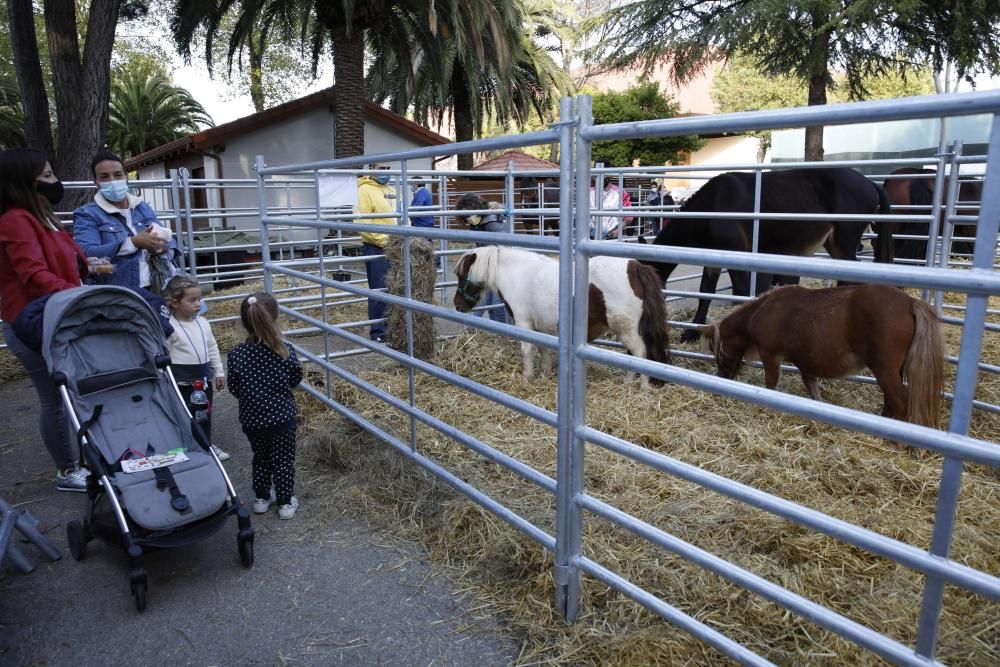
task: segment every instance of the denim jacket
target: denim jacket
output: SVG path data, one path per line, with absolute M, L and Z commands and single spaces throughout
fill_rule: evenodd
M 123 242 L 132 235 L 120 210 L 98 192 L 92 201 L 74 211 L 73 235 L 75 240 L 89 257 L 108 257 L 114 266 L 115 272 L 105 277 L 94 276 L 94 283 L 118 285 L 135 289 L 139 287 L 141 250 L 125 255 L 118 254 Z M 132 214 L 132 224 L 138 233 L 153 223 L 160 224 L 153 209 L 139 197 L 129 194 L 128 199 Z M 176 240 L 172 238 L 166 252 L 155 259 L 160 262 L 163 275 L 170 276 L 175 272 L 174 265 L 179 255 Z

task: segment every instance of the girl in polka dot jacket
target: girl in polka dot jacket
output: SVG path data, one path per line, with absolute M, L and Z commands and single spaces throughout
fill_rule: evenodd
M 302 381 L 302 368 L 294 352 L 284 344 L 277 321 L 278 307 L 275 298 L 266 292 L 249 295 L 242 303 L 240 310 L 241 321 L 248 334 L 248 339 L 230 351 L 227 358 L 229 391 L 239 400 L 239 420 L 252 448 L 252 481 L 255 497 L 253 512 L 261 514 L 266 513 L 271 505 L 277 502 L 279 519 L 292 519 L 299 504 L 294 494 L 294 469 L 297 408 L 292 390 Z

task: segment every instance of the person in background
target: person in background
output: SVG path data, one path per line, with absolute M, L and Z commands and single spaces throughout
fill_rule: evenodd
M 272 295 L 261 292 L 246 296 L 240 307 L 240 319 L 248 335 L 247 340 L 228 353 L 228 378 L 230 393 L 239 400 L 239 420 L 252 448 L 252 483 L 255 496 L 253 511 L 258 514 L 265 514 L 272 504 L 277 502 L 279 519 L 293 519 L 299 504 L 294 494 L 297 407 L 293 390 L 303 379 L 302 369 L 295 352 L 284 343 L 278 323 L 278 304 Z
M 76 448 L 71 439 L 65 408 L 42 355 L 29 349 L 16 335 L 11 325 L 30 302 L 51 293 L 78 287 L 89 272 L 86 255 L 62 227 L 52 208 L 63 198 L 63 186 L 53 172 L 45 154 L 34 149 L 12 148 L 0 154 L 0 286 L 0 313 L 3 335 L 9 349 L 25 369 L 39 399 L 39 428 L 42 439 L 57 469 L 56 489 L 62 491 L 85 492 L 88 471 L 79 465 Z
M 78 208 L 74 213 L 73 235 L 77 242 L 89 256 L 109 258 L 115 270 L 108 277 L 95 279 L 96 283 L 117 285 L 133 288 L 143 287 L 159 295 L 166 283 L 176 272 L 175 263 L 180 253 L 169 229 L 162 226 L 152 208 L 141 198 L 130 193 L 126 173 L 121 159 L 109 150 L 99 150 L 92 160 L 92 171 L 98 190 L 92 202 Z
M 410 207 L 429 207 L 433 206 L 433 198 L 424 180 L 420 177 L 415 177 L 411 183 L 411 187 L 413 196 Z M 410 219 L 411 225 L 416 227 L 431 228 L 435 227 L 435 220 L 434 216 L 426 215 L 422 215 L 418 212 L 410 214 Z
M 599 202 L 595 189 L 595 184 L 590 187 L 590 205 L 592 210 L 597 209 L 607 211 L 616 210 L 621 207 L 621 201 L 617 185 L 613 180 L 608 179 L 604 181 L 602 194 Z M 614 239 L 618 237 L 620 217 L 612 215 L 601 215 L 599 216 L 591 216 L 590 230 L 592 239 Z
M 387 173 L 373 176 L 367 175 L 361 176 L 358 181 L 358 196 L 357 213 L 362 214 L 394 214 L 396 210 L 386 197 L 386 190 L 392 177 Z M 361 236 L 364 256 L 375 258 L 365 262 L 368 288 L 372 290 L 380 290 L 385 288 L 389 264 L 384 255 L 384 248 L 389 238 L 387 234 L 376 232 L 363 232 Z M 387 304 L 382 301 L 368 297 L 368 320 L 382 320 L 369 326 L 369 334 L 372 341 L 384 343 L 386 331 L 385 319 Z M 357 219 L 362 224 L 395 224 L 395 219 L 391 217 Z M 390 165 L 378 164 L 373 168 L 379 171 L 388 170 Z
M 164 297 L 170 311 L 169 322 L 173 330 L 167 341 L 167 346 L 178 387 L 185 401 L 189 404 L 194 389 L 191 383 L 196 380 L 202 380 L 209 401 L 208 418 L 204 424 L 206 435 L 211 443 L 211 408 L 214 396 L 213 389 L 220 392 L 225 386 L 225 374 L 220 353 L 209 322 L 199 315 L 202 301 L 202 289 L 197 280 L 189 275 L 177 274 L 168 281 L 164 289 Z M 225 462 L 231 455 L 213 444 L 212 448 L 219 459 Z
M 652 183 L 652 187 L 646 202 L 647 205 L 657 207 L 664 207 L 673 206 L 675 203 L 668 191 L 665 184 L 665 179 L 654 179 Z M 655 237 L 661 229 L 669 220 L 665 217 L 651 217 L 651 234 Z
M 409 207 L 428 207 L 433 206 L 433 199 L 426 182 L 423 177 L 414 177 L 411 183 L 411 189 L 414 195 Z M 426 215 L 421 215 L 419 211 L 410 214 L 410 221 L 412 226 L 426 228 L 434 228 L 436 225 L 434 216 Z M 435 266 L 440 270 L 441 262 L 441 257 L 435 256 Z

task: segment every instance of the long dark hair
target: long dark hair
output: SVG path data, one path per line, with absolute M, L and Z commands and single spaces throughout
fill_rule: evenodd
M 0 153 L 0 213 L 15 208 L 21 208 L 29 211 L 42 226 L 55 231 L 61 231 L 62 227 L 47 199 L 39 195 L 36 189 L 36 179 L 44 170 L 48 159 L 44 152 L 28 148 L 11 148 Z
M 241 304 L 240 311 L 241 322 L 248 333 L 251 341 L 264 345 L 284 359 L 288 358 L 289 352 L 281 336 L 281 332 L 277 322 L 278 316 L 278 303 L 272 295 L 264 292 L 257 292 L 246 297 Z

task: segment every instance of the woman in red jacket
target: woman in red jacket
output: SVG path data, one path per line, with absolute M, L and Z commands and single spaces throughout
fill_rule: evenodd
M 15 148 L 0 153 L 0 283 L 0 312 L 3 334 L 9 349 L 24 367 L 39 396 L 40 406 L 39 426 L 42 438 L 57 468 L 57 490 L 85 492 L 87 471 L 79 466 L 70 435 L 64 407 L 42 356 L 27 348 L 15 335 L 11 325 L 28 303 L 41 296 L 79 286 L 87 271 L 87 258 L 68 232 L 64 232 L 51 207 L 62 199 L 63 187 L 54 174 L 44 153 L 33 149 Z

